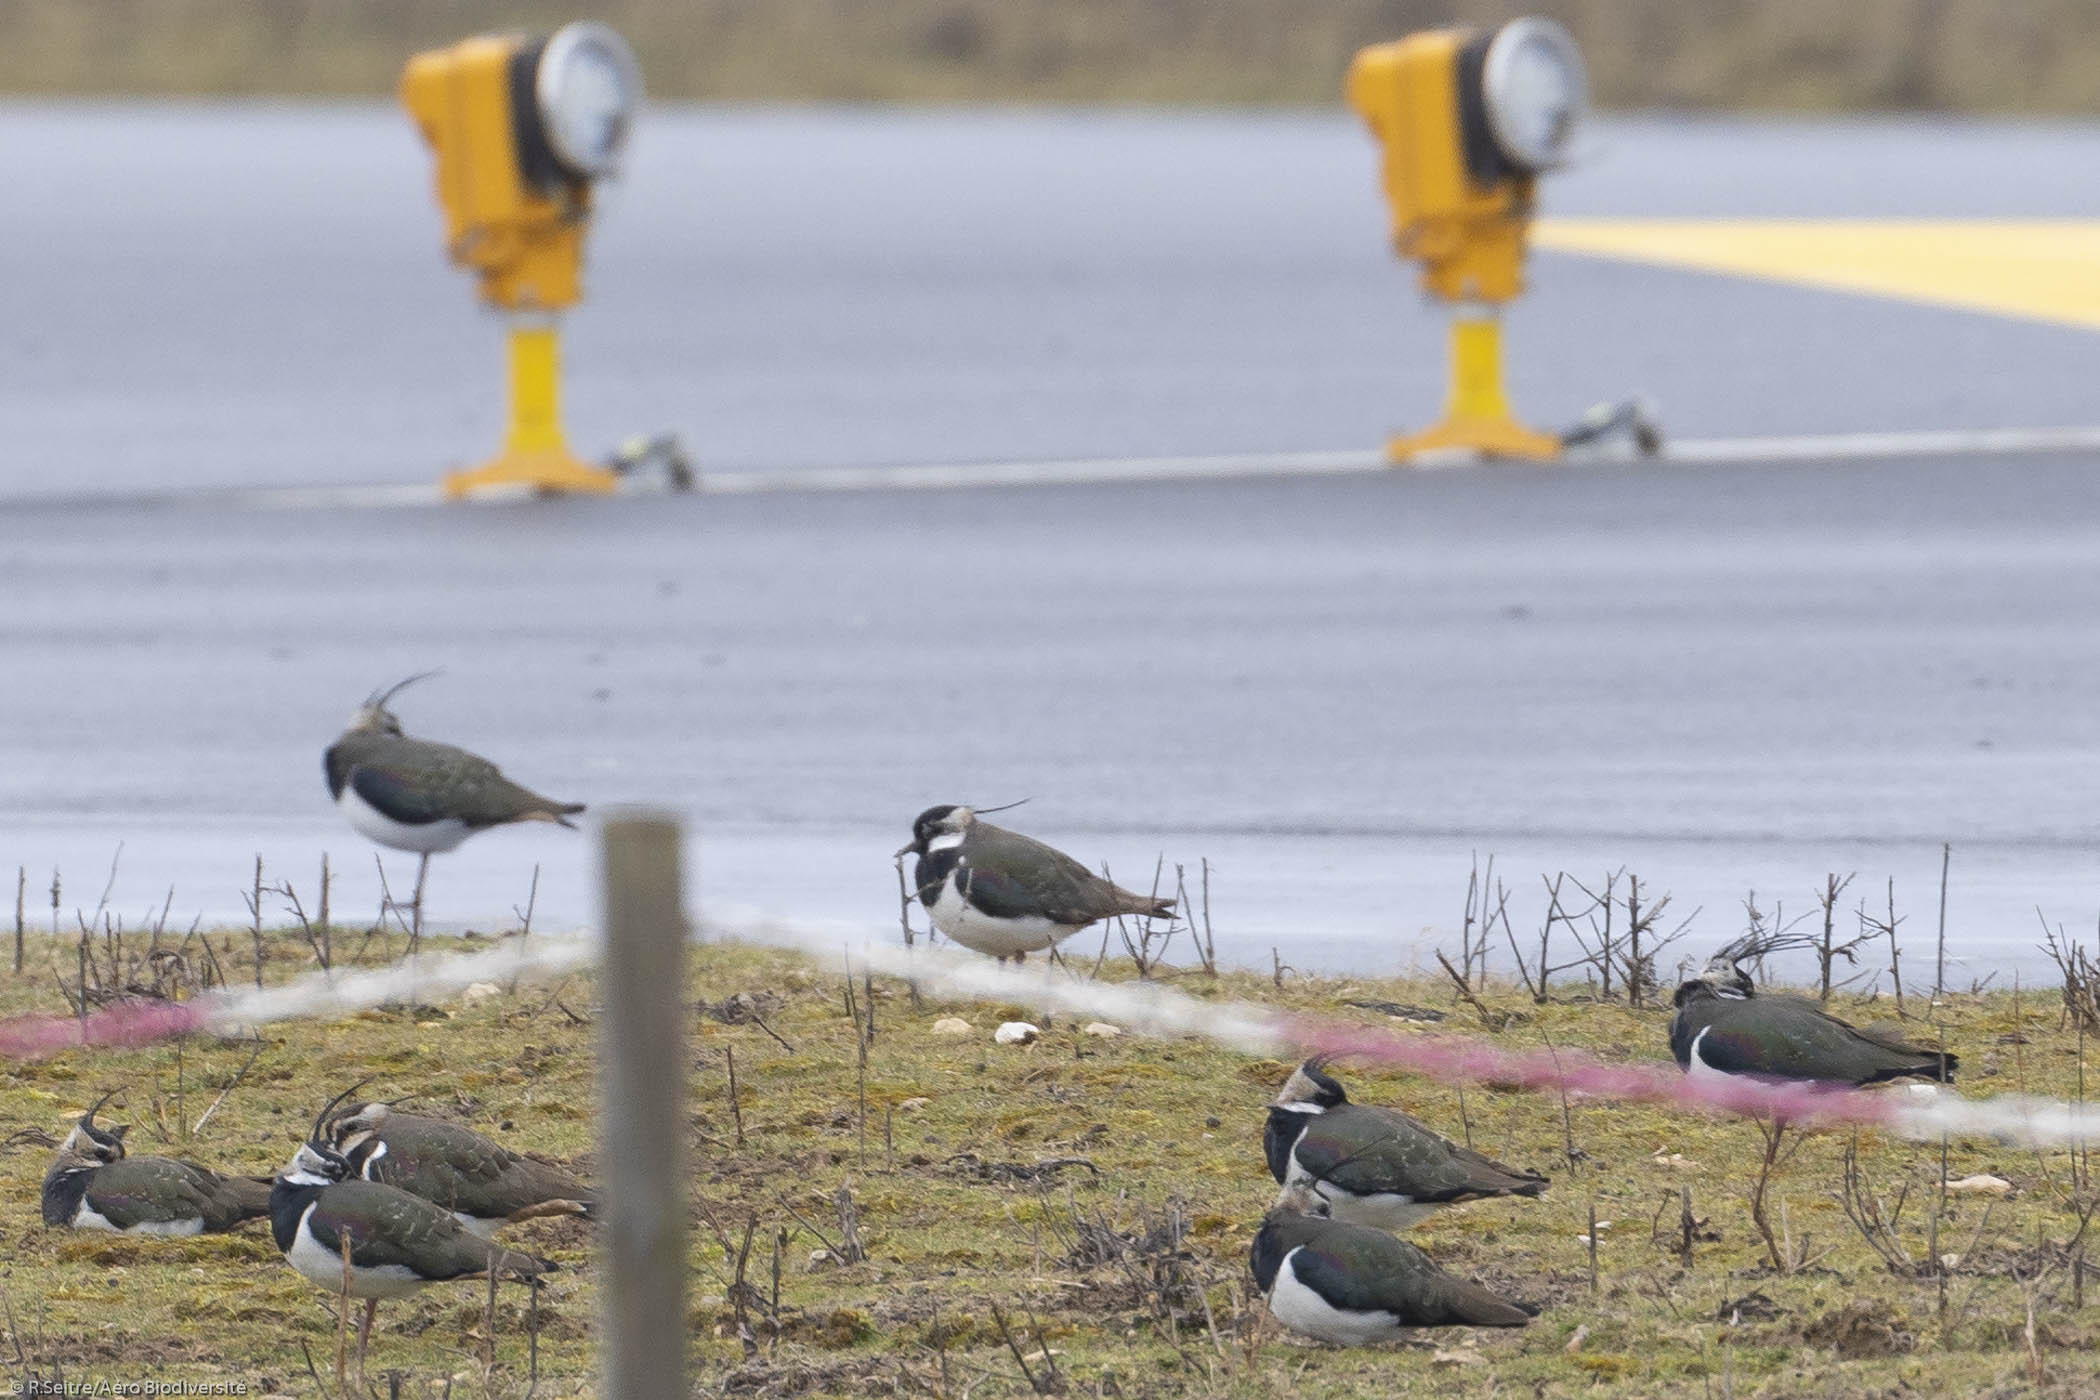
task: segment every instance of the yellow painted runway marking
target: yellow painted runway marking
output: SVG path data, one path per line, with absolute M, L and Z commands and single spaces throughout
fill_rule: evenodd
M 1537 224 L 1533 240 L 1545 248 L 1908 300 L 2100 330 L 2100 220 L 1725 220 L 1549 219 Z

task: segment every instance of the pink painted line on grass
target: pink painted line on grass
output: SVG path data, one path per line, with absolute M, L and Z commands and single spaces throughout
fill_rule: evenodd
M 82 1018 L 31 1015 L 0 1021 L 0 1059 L 35 1059 L 78 1046 L 138 1046 L 196 1031 L 208 1021 L 213 1006 L 206 999 L 177 1003 L 138 1001 L 120 1003 Z
M 1889 1123 L 1899 1105 L 1893 1095 L 1864 1092 L 1843 1086 L 1731 1079 L 1719 1082 L 1692 1080 L 1672 1064 L 1610 1064 L 1573 1049 L 1510 1052 L 1476 1040 L 1446 1035 L 1405 1035 L 1379 1029 L 1342 1026 L 1302 1017 L 1285 1022 L 1285 1033 L 1312 1053 L 1373 1060 L 1445 1080 L 1512 1084 L 1532 1091 L 1566 1091 L 1597 1097 L 1665 1102 L 1756 1117 L 1779 1117 L 1791 1122 L 1843 1122 L 1877 1126 Z
M 1862 1092 L 1839 1086 L 1747 1080 L 1693 1081 L 1668 1063 L 1611 1064 L 1576 1050 L 1509 1051 L 1482 1040 L 1449 1035 L 1409 1035 L 1295 1016 L 1278 1023 L 1279 1032 L 1311 1053 L 1353 1057 L 1401 1067 L 1442 1080 L 1508 1084 L 1534 1091 L 1566 1091 L 1597 1097 L 1672 1103 L 1687 1107 L 1801 1122 L 1888 1124 L 1902 1105 L 1894 1095 Z M 120 1003 L 85 1017 L 26 1016 L 0 1022 L 0 1059 L 36 1059 L 79 1046 L 132 1047 L 199 1031 L 222 1009 L 216 998 L 208 996 L 181 1003 L 138 1001 Z

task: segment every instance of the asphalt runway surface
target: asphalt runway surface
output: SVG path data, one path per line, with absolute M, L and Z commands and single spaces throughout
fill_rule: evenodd
M 91 908 L 119 840 L 121 906 L 232 909 L 258 851 L 274 873 L 308 884 L 324 849 L 345 878 L 338 909 L 377 898 L 367 852 L 327 805 L 318 754 L 368 689 L 433 665 L 448 673 L 399 697 L 409 731 L 469 743 L 557 797 L 667 803 L 700 835 L 700 890 L 784 913 L 890 919 L 896 895 L 888 858 L 923 805 L 1033 799 L 1009 819 L 1142 883 L 1156 861 L 1214 864 L 1213 919 L 1235 957 L 1326 966 L 1406 963 L 1419 934 L 1456 923 L 1473 857 L 1496 856 L 1522 918 L 1541 905 L 1538 874 L 1632 868 L 1717 942 L 1737 929 L 1746 892 L 1799 911 L 1826 872 L 1860 872 L 1856 893 L 1879 900 L 1889 877 L 1918 936 L 1933 924 L 1941 841 L 1954 844 L 1950 939 L 1987 969 L 2031 948 L 2036 910 L 2085 930 L 2097 900 L 2091 795 L 2100 785 L 2100 502 L 2088 458 L 2024 458 L 1731 467 L 1502 468 L 1270 482 L 567 501 L 455 509 L 280 511 L 119 505 L 15 510 L 7 548 L 11 722 L 0 774 L 0 864 L 65 869 L 72 903 Z M 487 835 L 433 864 L 433 916 L 486 924 L 521 902 L 537 861 L 543 920 L 585 920 L 593 901 L 587 840 L 539 827 Z
M 343 910 L 377 902 L 370 852 L 327 806 L 318 753 L 367 690 L 423 668 L 447 672 L 399 699 L 410 731 L 466 743 L 563 798 L 667 803 L 692 824 L 703 898 L 882 923 L 896 912 L 889 856 L 930 802 L 1031 800 L 1009 820 L 1143 884 L 1158 861 L 1213 865 L 1212 916 L 1230 958 L 1376 970 L 1415 963 L 1456 924 L 1473 864 L 1493 855 L 1521 932 L 1544 906 L 1539 874 L 1631 869 L 1690 914 L 1696 952 L 1740 930 L 1744 896 L 1798 913 L 1827 872 L 1859 872 L 1845 908 L 1895 882 L 1909 960 L 1931 946 L 1943 841 L 1953 844 L 1947 929 L 1961 979 L 2035 965 L 2036 916 L 2089 931 L 2100 896 L 2093 845 L 2100 515 L 2092 454 L 1453 471 L 1250 481 L 520 503 L 455 509 L 247 508 L 192 488 L 422 482 L 496 440 L 500 332 L 438 255 L 425 156 L 387 107 L 0 107 L 0 147 L 26 192 L 5 214 L 10 314 L 0 333 L 0 649 L 11 669 L 0 741 L 0 867 L 24 867 L 34 918 L 63 871 L 62 924 L 95 904 L 120 843 L 112 908 L 234 915 L 255 856 L 306 892 L 328 850 Z M 570 318 L 568 406 L 580 447 L 643 428 L 678 427 L 706 469 L 761 473 L 878 463 L 1361 449 L 1440 402 L 1442 325 L 1385 253 L 1369 143 L 1341 116 L 811 111 L 652 111 L 634 171 L 593 236 L 592 301 Z M 1681 436 L 2091 423 L 2095 338 L 2066 328 L 1552 255 L 1511 323 L 1512 392 L 1542 421 L 1642 390 Z M 1565 214 L 2092 215 L 2100 192 L 2060 176 L 2100 148 L 2100 126 L 1609 122 L 1595 160 L 1548 193 Z M 541 828 L 484 835 L 432 867 L 432 916 L 487 927 L 524 902 L 535 863 L 544 924 L 584 923 L 595 904 L 589 837 Z
M 589 299 L 566 323 L 567 407 L 574 442 L 595 453 L 633 432 L 678 429 L 704 467 L 727 471 L 1073 457 L 1280 452 L 1367 447 L 1436 413 L 1444 399 L 1444 321 L 1390 254 L 1372 142 L 1344 111 L 1281 114 L 667 108 L 646 112 L 630 174 L 606 198 L 590 240 Z M 501 327 L 443 258 L 428 156 L 404 114 L 392 106 L 0 104 L 0 155 L 17 189 L 0 219 L 8 314 L 0 320 L 0 495 L 105 493 L 205 486 L 425 481 L 494 450 L 502 415 Z M 1648 394 L 1675 437 L 2092 423 L 2100 340 L 2076 329 L 1543 253 L 1507 336 L 1512 393 L 1520 412 L 1554 428 L 1599 401 Z M 2100 167 L 2100 124 L 1642 120 L 1602 122 L 1587 163 L 1542 187 L 1549 215 L 2095 216 L 2100 189 L 2065 172 Z

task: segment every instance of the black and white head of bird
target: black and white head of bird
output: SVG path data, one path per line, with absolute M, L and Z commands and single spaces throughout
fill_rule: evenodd
M 360 1081 L 330 1100 L 317 1115 L 307 1141 L 302 1144 L 285 1170 L 279 1174 L 281 1179 L 294 1185 L 324 1186 L 351 1179 L 356 1173 L 347 1157 L 330 1142 L 331 1121 L 342 1102 L 363 1087 L 365 1081 Z
M 116 1093 L 112 1091 L 99 1098 L 82 1113 L 58 1149 L 60 1157 L 76 1159 L 82 1165 L 105 1165 L 122 1159 L 126 1154 L 123 1138 L 130 1125 L 119 1125 L 111 1129 L 98 1128 L 93 1121 L 94 1114 Z
M 927 809 L 913 821 L 913 840 L 895 853 L 898 858 L 908 854 L 923 856 L 961 844 L 977 814 L 971 807 L 944 803 Z
M 309 1141 L 302 1144 L 280 1176 L 287 1183 L 304 1186 L 326 1186 L 351 1179 L 354 1173 L 346 1158 L 323 1142 Z
M 387 706 L 389 701 L 402 690 L 415 683 L 439 675 L 437 669 L 412 675 L 389 688 L 373 691 L 353 714 L 346 727 L 346 732 L 369 732 L 399 737 L 404 732 L 400 721 Z
M 912 841 L 895 853 L 896 858 L 915 853 L 922 857 L 959 846 L 966 837 L 972 824 L 983 814 L 1006 811 L 1024 804 L 1029 799 L 1022 799 L 988 808 L 974 808 L 966 805 L 944 804 L 928 808 L 914 820 Z
M 334 1149 L 345 1154 L 353 1154 L 357 1148 L 381 1131 L 392 1112 L 391 1104 L 383 1102 L 371 1102 L 359 1106 L 350 1112 L 339 1114 L 330 1120 L 327 1126 L 327 1135 Z
M 1785 949 L 1812 946 L 1815 939 L 1803 934 L 1753 932 L 1734 940 L 1717 951 L 1699 974 L 1681 984 L 1674 994 L 1673 1005 L 1681 1008 L 1688 1001 L 1706 998 L 1729 1000 L 1747 1000 L 1757 996 L 1755 984 L 1741 964 Z
M 1341 1085 L 1327 1073 L 1330 1057 L 1322 1055 L 1306 1060 L 1294 1071 L 1271 1104 L 1272 1108 L 1304 1114 L 1319 1114 L 1347 1102 L 1347 1096 Z

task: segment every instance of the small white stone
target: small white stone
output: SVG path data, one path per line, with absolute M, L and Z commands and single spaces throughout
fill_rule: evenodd
M 471 1005 L 503 995 L 503 988 L 497 984 L 489 982 L 476 982 L 467 986 L 461 994 L 461 1000 L 464 1004 Z
M 915 1096 L 901 1101 L 894 1106 L 897 1112 L 910 1112 L 928 1105 L 932 1100 L 927 1096 Z
M 811 1251 L 808 1258 L 808 1270 L 814 1271 L 828 1266 L 836 1262 L 836 1257 L 830 1249 L 821 1247 Z
M 966 1035 L 972 1031 L 971 1024 L 959 1017 L 943 1017 L 932 1024 L 931 1032 L 936 1035 Z
M 1116 1026 L 1105 1022 L 1095 1021 L 1084 1026 L 1082 1033 L 1088 1036 L 1099 1037 L 1115 1037 L 1123 1034 L 1122 1030 Z
M 1015 1021 L 1001 1024 L 994 1032 L 994 1042 L 1003 1045 L 1028 1044 L 1040 1039 L 1041 1030 L 1031 1023 Z
M 2000 1196 L 2008 1194 L 2012 1189 L 2012 1184 L 2006 1179 L 1991 1174 L 1979 1174 L 1945 1182 L 1945 1191 L 1950 1194 L 1982 1194 Z

